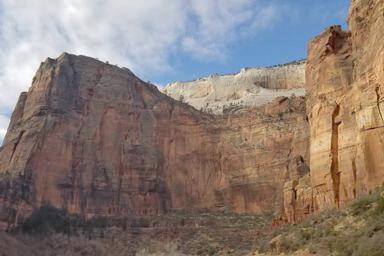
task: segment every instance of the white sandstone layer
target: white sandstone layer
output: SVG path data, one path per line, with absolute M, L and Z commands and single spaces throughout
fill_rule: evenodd
M 248 106 L 260 106 L 272 101 L 276 98 L 282 96 L 290 97 L 291 95 L 301 96 L 305 95 L 305 61 L 298 61 L 292 63 L 278 66 L 263 68 L 244 68 L 238 74 L 220 75 L 213 75 L 193 81 L 185 82 L 176 82 L 168 84 L 163 90 L 164 93 L 177 100 L 180 100 L 200 110 L 211 112 L 218 114 L 222 113 L 226 108 Z

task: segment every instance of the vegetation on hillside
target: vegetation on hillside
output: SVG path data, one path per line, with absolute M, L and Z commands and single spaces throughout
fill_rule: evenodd
M 259 252 L 270 254 L 278 254 L 293 255 L 300 252 L 306 255 L 324 255 L 347 256 L 384 256 L 384 192 L 381 188 L 370 194 L 362 197 L 353 202 L 344 209 L 338 210 L 334 209 L 314 216 L 303 222 L 295 225 L 285 225 L 275 230 L 267 237 L 258 241 Z
M 208 211 L 174 211 L 162 216 L 131 218 L 108 218 L 100 217 L 89 219 L 76 215 L 70 215 L 67 211 L 46 205 L 37 210 L 9 235 L 0 233 L 1 241 L 9 241 L 0 244 L 0 251 L 5 249 L 8 255 L 22 255 L 27 249 L 31 255 L 167 255 L 290 255 L 380 256 L 384 255 L 384 193 L 382 189 L 378 189 L 370 194 L 362 197 L 353 202 L 346 208 L 339 210 L 332 210 L 315 215 L 301 223 L 293 225 L 286 225 L 276 228 L 270 226 L 272 215 L 257 216 L 244 214 L 234 214 L 227 211 L 216 212 Z

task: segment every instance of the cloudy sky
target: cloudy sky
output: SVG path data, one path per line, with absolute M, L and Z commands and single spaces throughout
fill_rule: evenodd
M 192 79 L 213 73 L 225 73 L 238 71 L 242 67 L 260 66 L 282 63 L 305 57 L 307 41 L 328 26 L 334 24 L 345 24 L 349 0 L 323 0 L 319 1 L 305 0 L 122 0 L 0 0 L 0 143 L 5 133 L 10 116 L 20 92 L 27 90 L 39 63 L 47 57 L 56 57 L 64 52 L 87 55 L 115 64 L 128 67 L 143 79 L 150 81 L 161 86 L 171 81 Z

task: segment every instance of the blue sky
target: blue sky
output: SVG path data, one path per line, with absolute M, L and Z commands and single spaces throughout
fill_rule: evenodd
M 324 0 L 320 1 L 300 0 L 291 0 L 287 1 L 273 1 L 283 5 L 289 2 L 289 10 L 281 17 L 269 27 L 231 43 L 228 47 L 227 55 L 225 59 L 209 59 L 205 61 L 197 60 L 187 54 L 181 54 L 175 57 L 174 64 L 175 68 L 174 72 L 159 74 L 151 74 L 145 75 L 145 79 L 163 84 L 176 80 L 191 80 L 195 78 L 205 76 L 214 73 L 232 73 L 239 70 L 243 67 L 268 66 L 288 62 L 299 59 L 306 58 L 307 46 L 309 40 L 320 33 L 327 27 L 335 24 L 339 24 L 346 28 L 346 21 L 349 4 L 349 0 Z
M 123 0 L 0 0 L 0 142 L 4 135 L 9 121 L 9 117 L 21 92 L 27 90 L 39 64 L 47 57 L 57 57 L 63 52 L 92 56 L 101 60 L 127 67 L 143 79 L 161 86 L 176 80 L 191 80 L 214 73 L 220 74 L 237 72 L 243 67 L 267 66 L 305 58 L 308 40 L 332 24 L 341 24 L 345 27 L 349 0 L 324 0 L 320 1 L 300 0 L 128 0 Z

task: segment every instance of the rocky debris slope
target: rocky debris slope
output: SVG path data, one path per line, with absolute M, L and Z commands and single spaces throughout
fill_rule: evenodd
M 35 255 L 43 256 L 50 255 L 93 256 L 97 255 L 120 256 L 150 256 L 215 255 L 231 255 L 235 256 L 250 255 L 254 250 L 256 242 L 261 237 L 264 230 L 268 230 L 271 216 L 258 216 L 246 214 L 241 215 L 221 212 L 201 211 L 174 211 L 158 217 L 118 220 L 119 224 L 99 224 L 95 223 L 84 228 L 79 227 L 75 229 L 72 225 L 71 234 L 57 233 L 24 233 L 18 232 L 8 233 L 0 232 L 0 255 L 14 256 Z
M 271 103 L 258 108 L 228 111 L 225 115 L 215 116 L 200 112 L 159 92 L 155 86 L 143 82 L 128 70 L 109 65 L 88 57 L 63 54 L 57 59 L 48 59 L 42 63 L 28 92 L 22 94 L 12 116 L 10 125 L 0 152 L 0 216 L 4 222 L 16 222 L 23 216 L 47 202 L 58 208 L 66 208 L 70 212 L 90 216 L 98 215 L 117 216 L 141 216 L 161 214 L 171 209 L 207 208 L 212 209 L 227 208 L 236 212 L 258 213 L 280 209 L 282 202 L 282 189 L 284 181 L 305 165 L 308 160 L 308 129 L 305 114 L 304 97 L 280 98 Z
M 333 26 L 311 41 L 309 45 L 306 76 L 307 77 L 306 88 L 308 93 L 307 102 L 307 109 L 310 125 L 310 176 L 297 180 L 293 180 L 286 184 L 285 193 L 285 213 L 291 221 L 302 219 L 308 213 L 336 207 L 341 207 L 358 196 L 365 194 L 384 184 L 384 120 L 383 116 L 384 106 L 384 18 L 383 14 L 384 0 L 354 0 L 351 5 L 348 22 L 350 31 L 343 31 L 340 26 Z
M 176 82 L 168 84 L 163 90 L 164 93 L 177 100 L 180 100 L 189 104 L 197 109 L 218 114 L 222 113 L 225 109 L 236 106 L 240 107 L 245 106 L 260 106 L 272 101 L 278 97 L 284 96 L 289 97 L 292 95 L 301 96 L 305 96 L 305 61 L 297 61 L 288 64 L 265 68 L 244 68 L 238 74 L 222 75 L 213 75 L 189 82 Z
M 69 255 L 73 256 L 102 255 L 118 256 L 129 255 L 143 256 L 222 255 L 239 255 L 270 256 L 274 255 L 287 256 L 332 255 L 353 256 L 382 255 L 384 248 L 384 194 L 382 189 L 377 189 L 372 194 L 359 198 L 341 210 L 332 209 L 313 216 L 295 225 L 283 225 L 276 228 L 270 228 L 271 215 L 235 214 L 224 211 L 191 210 L 185 211 L 171 211 L 161 216 L 132 218 L 121 217 L 116 219 L 110 218 L 89 219 L 86 225 L 76 220 L 80 216 L 72 216 L 71 221 L 64 222 L 69 218 L 60 210 L 55 210 L 58 214 L 54 215 L 45 213 L 39 208 L 40 218 L 31 218 L 21 227 L 24 232 L 0 232 L 0 255 L 14 256 L 35 255 Z M 63 222 L 64 226 L 56 225 Z M 68 223 L 72 223 L 68 229 Z

